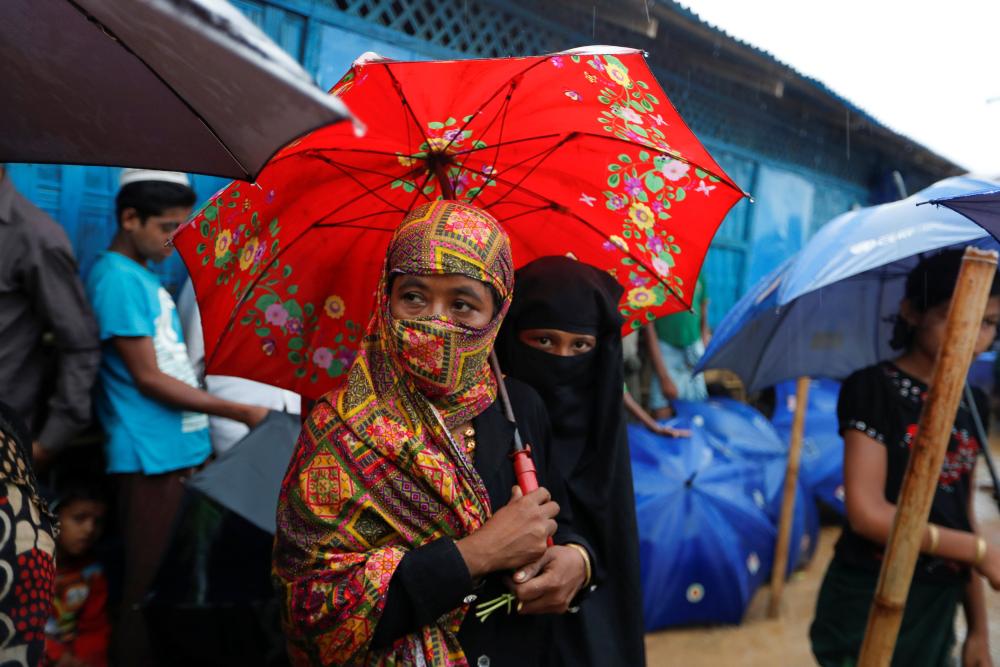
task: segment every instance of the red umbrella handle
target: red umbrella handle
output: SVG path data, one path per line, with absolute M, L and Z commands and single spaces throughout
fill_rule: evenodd
M 514 452 L 512 456 L 513 460 L 513 465 L 518 485 L 522 492 L 525 495 L 539 488 L 535 467 L 529 448 L 523 450 Z
M 521 491 L 525 495 L 539 488 L 535 465 L 532 457 L 530 444 L 524 444 L 520 435 L 502 373 L 495 352 L 491 351 L 490 362 L 497 379 L 501 403 L 506 417 L 514 428 L 514 450 L 511 454 L 516 480 Z M 547 540 L 548 546 L 553 546 L 553 540 L 551 536 Z
M 529 444 L 516 448 L 512 455 L 513 465 L 518 485 L 523 494 L 527 494 L 539 488 L 535 465 L 531 453 Z M 553 538 L 551 536 L 547 538 L 547 546 L 554 546 Z M 520 435 L 515 430 L 515 442 L 520 443 Z

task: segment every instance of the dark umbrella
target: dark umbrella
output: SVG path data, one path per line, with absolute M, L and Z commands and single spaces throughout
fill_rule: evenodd
M 1000 189 L 991 189 L 963 195 L 938 198 L 923 203 L 930 203 L 948 208 L 970 219 L 985 229 L 996 239 L 1000 241 Z
M 275 516 L 282 480 L 293 452 L 300 428 L 300 416 L 272 411 L 265 420 L 229 450 L 190 479 L 188 485 L 273 535 L 276 527 Z
M 253 180 L 271 154 L 297 136 L 349 116 L 343 103 L 317 89 L 303 69 L 228 2 L 215 0 L 9 0 L 0 5 L 0 90 L 4 90 L 4 103 L 0 107 L 0 161 L 110 165 L 176 170 Z

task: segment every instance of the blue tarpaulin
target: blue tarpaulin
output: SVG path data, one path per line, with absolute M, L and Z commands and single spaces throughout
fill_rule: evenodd
M 826 379 L 815 379 L 811 381 L 805 419 L 805 428 L 800 469 L 800 481 L 815 500 L 845 516 L 843 476 L 843 442 L 840 435 L 836 410 L 840 383 Z M 788 381 L 776 385 L 776 405 L 772 423 L 784 442 L 789 442 L 795 409 L 795 381 Z
M 752 500 L 755 493 L 759 494 L 764 482 L 760 468 L 745 461 L 731 459 L 710 445 L 706 434 L 689 420 L 681 418 L 670 422 L 675 427 L 692 429 L 692 437 L 674 439 L 655 435 L 640 426 L 629 426 L 639 534 L 644 616 L 647 630 L 687 624 L 740 622 L 753 594 L 766 577 L 771 566 L 776 530 L 764 511 Z
M 675 401 L 673 404 L 678 415 L 691 421 L 696 429 L 703 431 L 708 443 L 714 448 L 730 458 L 749 462 L 759 467 L 763 475 L 763 485 L 754 498 L 776 527 L 779 521 L 788 453 L 788 440 L 782 438 L 769 421 L 759 412 L 750 406 L 731 399 L 720 398 L 702 402 Z M 814 552 L 819 532 L 819 516 L 814 502 L 800 479 L 797 488 L 789 546 L 788 573 L 808 562 Z

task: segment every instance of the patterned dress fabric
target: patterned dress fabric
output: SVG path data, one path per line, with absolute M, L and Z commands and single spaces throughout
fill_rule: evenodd
M 273 571 L 283 605 L 283 618 L 291 659 L 295 665 L 466 665 L 466 659 L 455 635 L 469 608 L 462 606 L 381 651 L 369 648 L 393 573 L 406 551 L 442 537 L 460 538 L 482 525 L 491 514 L 488 494 L 470 459 L 447 430 L 485 411 L 496 399 L 497 385 L 487 359 L 512 294 L 513 268 L 508 237 L 491 217 L 462 203 L 442 200 L 421 205 L 403 220 L 391 239 L 376 297 L 375 312 L 344 384 L 320 399 L 305 424 L 284 481 L 278 509 Z M 459 274 L 488 284 L 499 297 L 495 315 L 488 325 L 478 330 L 441 316 L 396 321 L 389 309 L 391 278 L 401 274 L 432 275 Z
M 54 575 L 54 559 L 56 520 L 37 491 L 37 485 L 24 446 L 26 431 L 14 424 L 7 409 L 0 403 L 0 661 L 5 665 L 29 666 L 38 664 L 43 654 L 45 638 L 44 627 L 50 612 Z

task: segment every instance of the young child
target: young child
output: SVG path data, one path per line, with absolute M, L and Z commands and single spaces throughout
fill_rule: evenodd
M 107 505 L 99 489 L 85 484 L 72 484 L 62 491 L 53 506 L 59 519 L 60 531 L 56 541 L 57 566 L 51 615 L 46 625 L 45 658 L 43 664 L 58 667 L 103 667 L 107 665 L 109 640 L 111 627 L 107 617 L 107 584 L 101 565 L 95 557 L 94 548 L 101 536 Z
M 842 384 L 837 413 L 845 446 L 844 468 L 848 525 L 844 529 L 821 587 L 810 635 L 813 653 L 822 667 L 854 665 L 860 649 L 912 442 L 944 334 L 947 313 L 962 260 L 962 250 L 948 250 L 922 260 L 909 275 L 891 346 L 903 352 L 898 358 L 857 371 Z M 985 406 L 970 406 L 963 400 L 956 417 L 907 600 L 892 665 L 936 667 L 949 664 L 954 641 L 954 616 L 959 603 L 963 604 L 968 628 L 961 664 L 971 666 L 991 664 L 983 580 L 1000 589 L 1000 550 L 978 534 L 973 510 L 975 467 L 982 443 L 978 442 L 971 409 L 978 407 L 986 424 Z M 995 338 L 1000 317 L 1000 279 L 995 279 L 976 345 L 976 353 L 986 351 Z
M 98 322 L 102 356 L 95 402 L 99 419 L 107 435 L 106 451 L 109 472 L 117 478 L 125 554 L 122 612 L 117 622 L 115 643 L 121 664 L 148 664 L 145 628 L 139 607 L 169 541 L 170 531 L 182 501 L 184 478 L 211 455 L 206 414 L 228 417 L 253 427 L 266 416 L 267 409 L 220 399 L 199 389 L 187 352 L 174 301 L 147 265 L 164 259 L 173 251 L 168 239 L 190 214 L 196 196 L 182 173 L 126 169 L 122 174 L 116 205 L 119 228 L 109 250 L 101 255 L 87 278 L 87 291 Z

